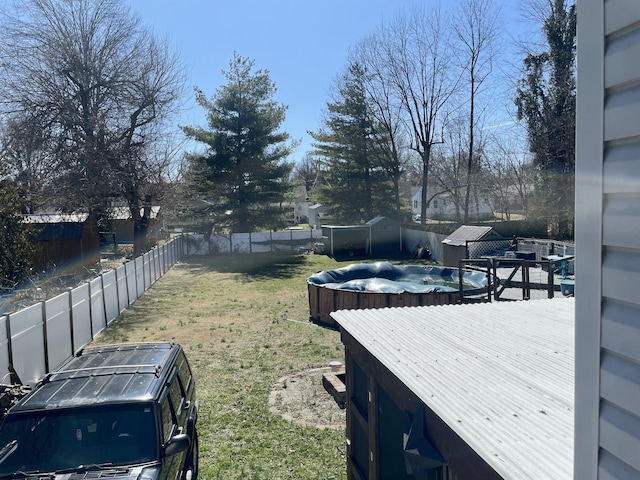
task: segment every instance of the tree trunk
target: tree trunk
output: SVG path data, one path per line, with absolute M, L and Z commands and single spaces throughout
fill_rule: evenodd
M 471 78 L 471 86 L 470 109 L 469 138 L 469 147 L 467 167 L 467 182 L 465 195 L 464 212 L 464 224 L 468 223 L 469 217 L 469 210 L 470 192 L 472 183 L 473 165 L 474 133 L 474 111 L 475 91 L 474 93 L 475 85 L 475 79 L 472 71 Z
M 422 180 L 421 205 L 421 225 L 426 225 L 427 200 L 427 187 L 429 171 L 429 166 L 430 152 L 431 146 L 428 142 L 423 142 L 422 161 L 423 165 Z
M 134 257 L 144 254 L 146 251 L 146 242 L 148 231 L 151 212 L 151 195 L 145 196 L 145 201 L 141 216 L 140 210 L 137 205 L 131 208 L 132 219 L 134 224 L 134 244 L 133 249 Z

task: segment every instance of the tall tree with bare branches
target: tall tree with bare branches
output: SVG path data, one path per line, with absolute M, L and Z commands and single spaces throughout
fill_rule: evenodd
M 378 57 L 382 67 L 377 74 L 389 87 L 394 100 L 402 110 L 402 117 L 405 124 L 410 146 L 420 157 L 422 170 L 421 221 L 425 224 L 428 199 L 427 191 L 431 154 L 433 145 L 442 141 L 443 116 L 447 113 L 445 107 L 459 87 L 460 81 L 460 73 L 455 71 L 451 58 L 453 54 L 449 27 L 439 9 L 435 7 L 428 10 L 422 7 L 415 7 L 401 12 L 389 23 L 382 25 L 374 34 L 371 41 L 375 49 L 372 53 Z
M 134 224 L 136 254 L 143 250 L 153 196 L 152 186 L 166 160 L 149 154 L 149 147 L 162 135 L 164 123 L 175 110 L 183 93 L 184 75 L 179 60 L 166 41 L 157 38 L 123 0 L 15 0 L 12 7 L 2 17 L 3 34 L 0 45 L 3 61 L 0 67 L 0 90 L 5 115 L 13 121 L 47 135 L 45 159 L 56 158 L 47 180 L 48 206 L 63 210 L 84 210 L 94 213 L 107 210 L 113 200 L 119 199 L 128 205 Z
M 386 173 L 393 186 L 393 202 L 395 206 L 395 218 L 400 221 L 403 216 L 403 205 L 400 189 L 401 181 L 408 167 L 408 157 L 406 153 L 407 133 L 403 119 L 403 110 L 402 105 L 395 94 L 394 84 L 387 75 L 388 65 L 380 54 L 383 47 L 380 43 L 381 39 L 379 35 L 371 35 L 359 42 L 350 52 L 350 62 L 361 66 L 363 70 L 363 87 L 367 96 L 370 107 L 369 112 L 375 123 L 376 134 L 375 138 L 379 146 L 379 154 L 375 160 Z
M 457 42 L 458 57 L 465 72 L 469 111 L 468 122 L 468 151 L 466 157 L 466 181 L 463 211 L 463 222 L 467 224 L 469 217 L 469 208 L 471 192 L 476 184 L 476 177 L 480 169 L 479 156 L 475 150 L 477 143 L 476 125 L 478 118 L 476 107 L 480 90 L 492 71 L 495 54 L 495 43 L 497 38 L 499 25 L 498 20 L 498 12 L 492 0 L 459 0 L 453 26 Z

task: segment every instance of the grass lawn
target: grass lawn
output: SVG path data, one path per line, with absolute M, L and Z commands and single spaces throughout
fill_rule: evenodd
M 338 332 L 309 323 L 306 277 L 318 271 L 343 266 L 325 255 L 264 254 L 241 254 L 205 257 L 185 257 L 95 339 L 93 343 L 169 340 L 182 344 L 186 351 L 196 378 L 200 410 L 198 425 L 200 440 L 200 479 L 311 479 L 326 480 L 346 478 L 345 428 L 320 428 L 285 419 L 269 407 L 269 397 L 275 385 L 287 388 L 281 381 L 284 376 L 325 366 L 332 360 L 343 361 L 344 351 Z M 323 391 L 312 395 L 306 401 L 312 405 L 331 397 Z M 326 408 L 340 409 L 329 401 Z M 295 421 L 296 411 L 290 415 Z

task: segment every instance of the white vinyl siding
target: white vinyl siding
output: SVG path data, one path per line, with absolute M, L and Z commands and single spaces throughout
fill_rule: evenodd
M 636 0 L 578 0 L 578 87 L 576 197 L 576 385 L 575 458 L 574 479 L 640 479 L 640 317 L 640 2 Z

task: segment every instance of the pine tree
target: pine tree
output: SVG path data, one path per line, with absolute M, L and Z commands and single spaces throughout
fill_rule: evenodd
M 33 248 L 29 238 L 30 230 L 20 217 L 21 209 L 26 203 L 21 196 L 14 181 L 0 172 L 0 287 L 11 289 L 27 278 L 31 271 L 31 256 L 33 252 Z
M 207 212 L 216 229 L 233 232 L 250 232 L 262 228 L 276 229 L 284 225 L 287 212 L 282 203 L 289 198 L 291 187 L 289 178 L 294 164 L 285 160 L 292 150 L 286 143 L 289 134 L 277 132 L 285 117 L 286 106 L 277 104 L 273 99 L 276 88 L 267 71 L 261 70 L 253 72 L 254 62 L 236 54 L 230 63 L 229 70 L 224 73 L 228 83 L 220 88 L 213 99 L 209 100 L 198 89 L 196 98 L 198 103 L 208 111 L 208 129 L 200 127 L 183 127 L 185 135 L 207 146 L 204 153 L 191 153 L 187 155 L 188 167 L 186 175 L 197 198 L 207 206 Z
M 572 238 L 575 204 L 575 147 L 576 83 L 575 78 L 576 34 L 576 16 L 575 5 L 567 6 L 565 0 L 552 0 L 550 13 L 543 26 L 549 50 L 536 55 L 528 55 L 524 62 L 526 77 L 520 81 L 516 100 L 519 120 L 526 120 L 530 150 L 534 155 L 533 162 L 537 172 L 536 180 L 535 199 L 538 208 L 533 208 L 547 221 L 549 234 L 556 238 Z
M 315 148 L 314 155 L 322 159 L 321 173 L 326 182 L 319 189 L 319 201 L 329 206 L 329 213 L 337 221 L 343 223 L 360 223 L 369 220 L 379 214 L 386 214 L 394 211 L 390 181 L 380 166 L 381 162 L 377 160 L 381 154 L 380 145 L 363 82 L 365 71 L 355 62 L 341 78 L 337 91 L 336 100 L 327 104 L 327 116 L 324 122 L 324 128 L 317 132 L 311 132 Z

